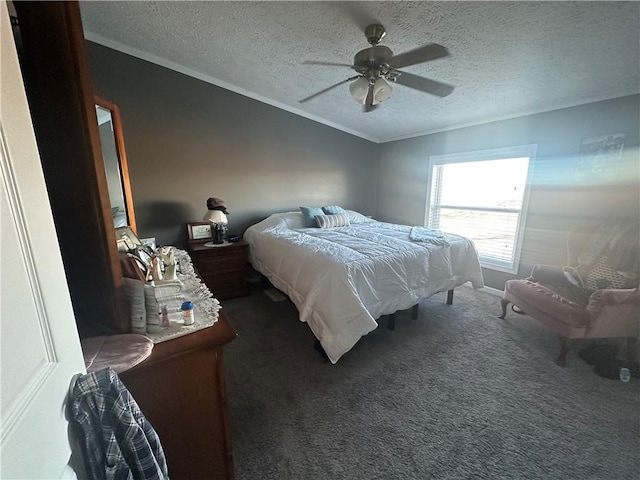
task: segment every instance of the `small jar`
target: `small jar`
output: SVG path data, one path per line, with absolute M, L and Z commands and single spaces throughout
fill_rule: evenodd
M 620 369 L 619 376 L 621 381 L 626 383 L 630 381 L 631 376 L 630 369 L 624 367 Z
M 190 301 L 186 301 L 182 303 L 181 307 L 183 322 L 185 326 L 194 324 L 194 304 Z

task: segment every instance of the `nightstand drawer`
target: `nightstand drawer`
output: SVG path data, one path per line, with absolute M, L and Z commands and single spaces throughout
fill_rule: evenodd
M 198 271 L 207 272 L 216 272 L 231 271 L 245 268 L 246 255 L 243 249 L 239 251 L 235 251 L 222 255 L 202 255 L 197 259 Z

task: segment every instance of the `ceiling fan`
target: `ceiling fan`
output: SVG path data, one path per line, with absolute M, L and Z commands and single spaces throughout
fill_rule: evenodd
M 454 87 L 447 84 L 398 70 L 401 68 L 448 56 L 449 54 L 446 48 L 438 44 L 432 43 L 398 55 L 393 55 L 392 49 L 378 44 L 386 34 L 385 28 L 377 23 L 367 26 L 364 33 L 371 47 L 361 50 L 355 55 L 353 65 L 316 61 L 306 61 L 302 63 L 313 65 L 338 66 L 348 67 L 354 69 L 358 74 L 322 90 L 299 101 L 299 103 L 304 103 L 345 83 L 352 82 L 349 88 L 351 95 L 356 101 L 364 106 L 364 111 L 369 112 L 373 110 L 382 102 L 389 98 L 392 90 L 388 82 L 391 82 L 441 97 L 445 97 L 453 91 Z

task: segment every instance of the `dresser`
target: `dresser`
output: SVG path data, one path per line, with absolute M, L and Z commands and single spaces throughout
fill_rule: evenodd
M 243 240 L 233 243 L 227 243 L 220 246 L 206 246 L 201 242 L 190 242 L 188 248 L 193 263 L 199 275 L 217 299 L 222 300 L 249 295 L 247 280 L 248 251 L 249 245 Z
M 79 3 L 71 2 L 12 2 L 17 12 L 21 39 L 20 62 L 51 208 L 78 330 L 82 331 L 100 325 L 119 333 L 131 332 L 130 318 L 124 293 L 122 269 L 116 244 L 114 226 L 94 100 L 94 93 L 86 60 L 85 45 Z M 143 362 L 118 374 L 160 436 L 172 480 L 234 479 L 222 349 L 237 336 L 220 311 L 217 323 L 155 345 L 150 355 Z M 70 365 L 71 349 L 67 348 L 55 366 L 55 375 L 46 375 L 39 379 L 56 385 L 51 403 L 62 405 L 62 395 L 72 378 L 64 378 L 62 363 Z M 65 458 L 59 445 L 40 455 L 33 446 L 20 458 L 24 463 L 34 459 L 40 466 L 54 458 L 58 461 Z M 42 434 L 54 439 L 61 411 L 49 417 L 41 410 L 36 417 L 53 421 L 40 422 Z M 56 326 L 53 337 L 66 338 Z M 45 422 L 52 432 L 42 428 Z
M 146 360 L 132 368 L 118 375 L 136 400 L 142 411 L 160 437 L 172 480 L 214 479 L 234 479 L 230 427 L 227 406 L 226 386 L 223 365 L 223 347 L 237 336 L 221 310 L 217 322 L 211 326 L 155 345 L 150 356 Z

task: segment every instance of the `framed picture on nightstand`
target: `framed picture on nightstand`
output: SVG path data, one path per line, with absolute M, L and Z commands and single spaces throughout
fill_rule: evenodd
M 212 240 L 213 237 L 210 222 L 196 222 L 192 223 L 188 223 L 187 226 L 188 234 L 188 238 L 189 242 L 206 242 Z

